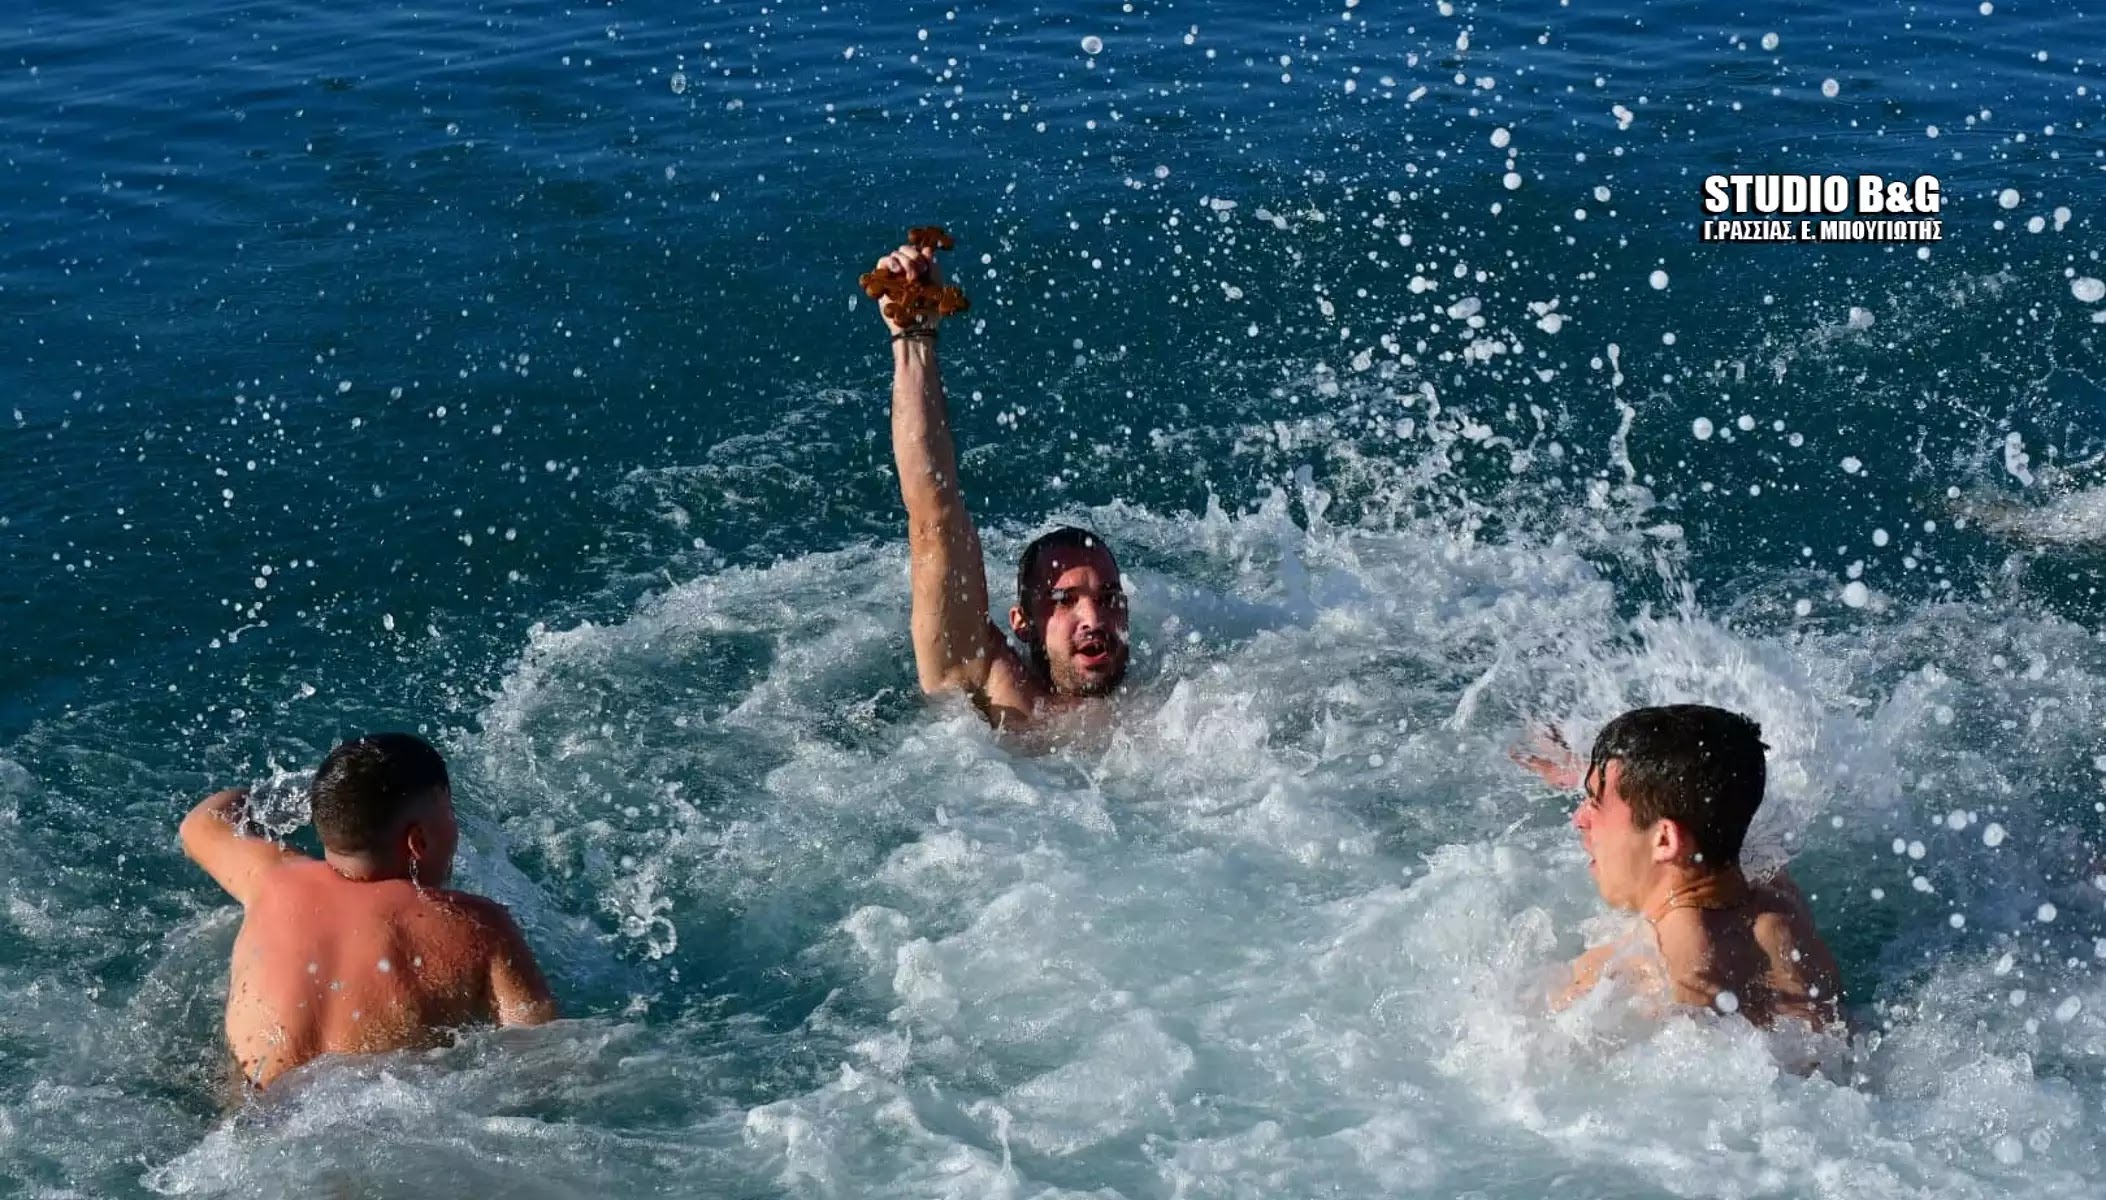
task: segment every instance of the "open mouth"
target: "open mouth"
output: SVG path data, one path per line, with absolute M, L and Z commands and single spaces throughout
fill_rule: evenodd
M 1113 660 L 1112 647 L 1107 639 L 1089 639 L 1075 644 L 1072 659 L 1079 668 L 1093 671 L 1109 666 Z

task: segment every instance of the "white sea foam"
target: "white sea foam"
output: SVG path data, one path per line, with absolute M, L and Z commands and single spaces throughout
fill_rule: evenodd
M 2065 854 L 2020 793 L 1997 790 L 2033 762 L 1929 721 L 1941 703 L 1992 714 L 2020 701 L 1989 656 L 2057 655 L 2061 696 L 2091 697 L 2106 668 L 2082 631 L 1945 609 L 1897 631 L 1780 638 L 1740 632 L 1697 610 L 1632 618 L 1576 543 L 1476 544 L 1437 524 L 1379 531 L 1291 521 L 1286 495 L 1248 514 L 1168 518 L 1116 506 L 1088 514 L 1129 560 L 1141 664 L 1117 735 L 1032 756 L 1004 745 L 961 707 L 904 698 L 903 561 L 897 548 L 856 548 L 710 574 L 652 597 L 623 622 L 536 633 L 460 762 L 498 819 L 491 835 L 544 863 L 557 901 L 591 910 L 651 988 L 707 977 L 729 1005 L 801 977 L 809 996 L 775 1019 L 598 1020 L 471 1043 L 428 1065 L 413 1057 L 314 1069 L 272 1120 L 226 1126 L 150 1176 L 160 1190 L 291 1189 L 382 1144 L 433 1179 L 500 1155 L 536 1163 L 559 1192 L 683 1179 L 807 1194 L 1355 1193 L 1483 1187 L 1489 1179 L 1585 1178 L 1617 1192 L 1838 1195 L 2003 1194 L 2018 1181 L 1991 1143 L 2018 1147 L 2028 1194 L 2087 1196 L 2101 1150 L 2082 1101 L 2036 1066 L 2106 1051 L 2096 983 L 2050 956 L 2027 959 L 2026 1001 L 2013 1008 L 1985 949 L 1906 878 L 1987 889 L 1971 911 L 2030 916 L 2047 897 L 1942 818 L 1987 796 L 2029 854 Z M 1791 858 L 1847 961 L 1862 1034 L 1854 1046 L 1760 1034 L 1721 1016 L 1650 1020 L 1612 990 L 1553 1018 L 1541 990 L 1598 908 L 1565 822 L 1568 809 L 1503 758 L 1527 712 L 1555 718 L 1578 740 L 1628 703 L 1698 698 L 1753 713 L 1773 746 L 1771 794 L 1749 853 L 1760 869 Z M 634 1097 L 667 1093 L 678 1136 L 600 1130 Z M 2090 737 L 2081 716 L 2053 711 L 2026 736 L 2045 745 Z M 1926 853 L 1863 865 L 1900 829 Z M 562 1119 L 485 1116 L 506 1095 Z M 1873 953 L 1874 916 L 1918 929 Z M 994 535 L 997 569 L 1017 539 Z M 1499 1166 L 1467 1148 L 1502 1145 Z
M 1963 497 L 1958 509 L 1991 532 L 2031 542 L 2066 545 L 2095 544 L 2106 540 L 2106 488 L 2083 488 L 2062 492 L 2035 503 L 2024 503 L 2007 496 L 1987 493 Z

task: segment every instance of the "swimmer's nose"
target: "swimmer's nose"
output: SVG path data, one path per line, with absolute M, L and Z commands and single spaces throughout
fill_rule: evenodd
M 1101 611 L 1095 597 L 1085 594 L 1078 597 L 1075 602 L 1076 630 L 1077 634 L 1102 632 L 1104 628 Z

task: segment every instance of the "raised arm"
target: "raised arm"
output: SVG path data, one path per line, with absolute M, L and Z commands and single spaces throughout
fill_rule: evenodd
M 245 836 L 239 829 L 248 796 L 246 789 L 229 789 L 211 795 L 191 810 L 178 827 L 182 850 L 238 902 L 247 906 L 261 877 L 276 866 L 305 857 L 298 852 L 266 838 Z
M 962 688 L 984 707 L 1014 705 L 1018 669 L 1006 640 L 991 623 L 982 548 L 962 495 L 937 358 L 933 313 L 908 330 L 886 314 L 886 325 L 896 334 L 909 333 L 893 341 L 892 431 L 896 465 L 907 515 L 911 565 L 912 629 L 919 681 L 926 693 Z M 941 282 L 932 251 L 905 246 L 879 263 L 880 270 L 895 270 Z

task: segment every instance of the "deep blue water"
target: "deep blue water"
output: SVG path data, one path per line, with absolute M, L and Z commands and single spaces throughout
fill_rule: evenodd
M 0 629 L 11 652 L 0 700 L 0 1181 L 28 1194 L 293 1190 L 339 1176 L 379 1193 L 467 1171 L 482 1190 L 876 1193 L 1210 1195 L 1461 1193 L 1732 1194 L 2079 1194 L 2101 1156 L 2100 833 L 2102 388 L 2103 16 L 2077 5 L 1318 4 L 440 4 L 29 4 L 0 23 Z M 1532 713 L 1589 728 L 1629 702 L 1708 697 L 1755 710 L 1781 753 L 1775 828 L 1850 969 L 1854 1001 L 1913 1013 L 1865 1053 L 1867 1086 L 1684 1099 L 1736 1131 L 1710 1159 L 1591 1149 L 1583 1137 L 1689 1063 L 1732 1074 L 1754 1050 L 1653 1039 L 1579 1064 L 1524 1004 L 1492 1033 L 1425 996 L 1481 975 L 1490 994 L 1570 948 L 1589 901 L 1552 807 L 1503 770 L 1498 751 Z M 520 910 L 577 1022 L 543 1038 L 478 1041 L 451 1059 L 326 1073 L 277 1125 L 223 1124 L 210 1091 L 229 912 L 174 848 L 174 821 L 207 788 L 309 766 L 338 738 L 380 725 L 426 729 L 454 756 L 471 831 L 466 880 Z M 951 268 L 975 302 L 942 343 L 969 496 L 999 579 L 1019 539 L 1058 517 L 1096 522 L 1136 573 L 1140 742 L 1047 762 L 1017 759 L 954 712 L 913 701 L 882 330 L 853 281 L 911 225 L 937 220 L 959 237 Z M 1724 169 L 1938 176 L 1946 237 L 1935 246 L 1700 244 L 1699 181 Z M 1397 955 L 1340 984 L 1323 949 L 1374 931 Z M 1397 899 L 1399 871 L 1455 886 Z M 1300 1015 L 1313 1040 L 1267 1042 Z

